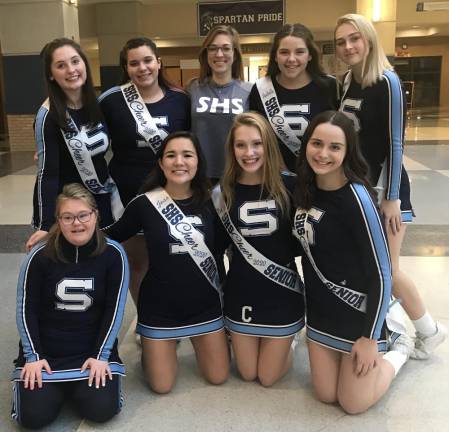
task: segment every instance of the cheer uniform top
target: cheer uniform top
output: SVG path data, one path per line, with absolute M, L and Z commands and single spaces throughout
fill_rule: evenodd
M 232 254 L 224 288 L 224 310 L 226 325 L 232 332 L 262 337 L 285 337 L 293 335 L 304 326 L 304 302 L 302 294 L 290 290 L 272 281 L 251 266 L 245 259 L 232 241 Z M 264 256 L 278 264 L 296 271 L 295 256 L 299 255 L 296 242 L 292 235 L 291 226 L 291 215 L 283 216 L 278 204 L 274 200 L 269 198 L 266 192 L 261 193 L 261 185 L 245 185 L 236 183 L 234 201 L 229 213 L 232 222 L 248 243 Z M 294 176 L 283 176 L 287 189 L 293 190 Z
M 117 185 L 123 205 L 125 205 L 136 196 L 145 178 L 156 164 L 159 154 L 155 154 L 148 144 L 139 133 L 134 119 L 125 101 L 120 87 L 116 86 L 103 93 L 98 99 L 110 133 L 113 156 L 109 165 L 111 175 Z M 175 89 L 164 89 L 165 93 L 164 98 L 154 103 L 147 103 L 146 107 L 160 129 L 165 130 L 167 134 L 177 131 L 190 130 L 190 102 L 188 96 L 182 91 Z
M 336 81 L 334 77 L 327 76 L 323 78 L 325 81 L 325 86 L 320 86 L 316 83 L 312 81 L 304 87 L 297 89 L 288 89 L 280 85 L 276 79 L 272 79 L 273 85 L 281 110 L 277 115 L 283 117 L 300 141 L 310 121 L 318 114 L 326 110 L 335 109 L 337 105 L 336 96 L 337 92 L 336 87 Z M 256 84 L 254 84 L 251 91 L 249 99 L 249 109 L 258 112 L 268 119 L 267 115 Z M 285 163 L 288 169 L 293 172 L 296 172 L 296 155 L 278 138 L 279 147 Z
M 399 77 L 392 71 L 384 71 L 382 78 L 371 86 L 362 89 L 361 85 L 353 78 L 352 73 L 345 78 L 347 89 L 342 98 L 340 110 L 350 117 L 359 135 L 361 149 L 370 169 L 370 180 L 373 186 L 379 185 L 382 190 L 382 196 L 389 200 L 400 199 L 403 222 L 411 222 L 414 214 L 410 200 L 410 182 L 406 171 L 403 166 L 403 150 L 405 123 L 406 103 Z
M 359 184 L 348 183 L 340 189 L 333 191 L 316 190 L 311 210 L 300 210 L 295 214 L 294 231 L 305 229 L 311 254 L 316 266 L 326 280 L 321 279 L 306 253 L 302 260 L 305 287 L 307 318 L 307 337 L 312 341 L 332 349 L 350 353 L 353 343 L 362 336 L 377 340 L 378 351 L 386 351 L 386 330 L 385 319 L 390 300 L 391 286 L 391 266 L 386 238 L 378 212 L 365 187 Z
M 83 184 L 82 180 L 66 145 L 61 129 L 57 123 L 52 111 L 45 106 L 41 106 L 37 114 L 35 124 L 35 135 L 38 157 L 38 168 L 33 197 L 33 217 L 32 224 L 35 229 L 48 231 L 55 221 L 55 203 L 58 194 L 62 192 L 64 185 L 71 183 L 78 183 Z M 109 137 L 105 126 L 101 123 L 87 130 L 90 142 L 85 143 L 91 155 L 93 164 L 99 180 L 104 183 L 109 176 L 105 155 L 109 146 Z M 113 222 L 109 193 L 103 194 L 93 194 L 99 210 L 100 218 L 100 224 L 106 226 Z M 79 130 L 88 123 L 87 109 L 83 108 L 76 110 L 68 108 L 67 110 Z
M 144 337 L 152 339 L 170 339 L 196 336 L 217 331 L 224 327 L 219 294 L 208 281 L 180 242 L 169 233 L 177 227 L 168 225 L 143 193 L 134 198 L 129 204 L 120 220 L 105 229 L 107 235 L 121 242 L 131 237 L 141 230 L 144 232 L 148 254 L 148 271 L 141 284 L 138 301 L 138 322 L 136 332 Z M 217 244 L 215 232 L 218 222 L 216 213 L 210 201 L 205 204 L 200 213 L 194 210 L 191 199 L 174 201 L 196 228 L 204 234 L 205 243 L 213 254 Z
M 192 81 L 187 90 L 190 95 L 191 103 L 192 132 L 198 137 L 207 162 L 207 175 L 211 178 L 221 178 L 224 170 L 225 156 L 225 143 L 234 118 L 236 115 L 248 110 L 249 106 L 248 98 L 251 87 L 250 83 L 238 80 L 234 80 L 224 85 L 219 85 L 209 79 L 202 83 L 197 80 Z
M 114 241 L 108 240 L 104 251 L 99 256 L 89 256 L 96 247 L 95 237 L 86 245 L 78 247 L 69 243 L 61 236 L 62 252 L 67 262 L 54 261 L 47 255 L 44 244 L 40 243 L 27 255 L 21 267 L 18 283 L 17 296 L 17 323 L 21 342 L 15 370 L 12 379 L 19 382 L 21 370 L 25 363 L 46 359 L 54 373 L 42 372 L 43 381 L 50 382 L 75 381 L 89 378 L 89 370 L 82 372 L 80 370 L 84 362 L 91 357 L 98 360 L 108 361 L 113 374 L 124 375 L 124 367 L 117 352 L 117 337 L 122 321 L 127 296 L 129 275 L 126 256 L 121 246 Z

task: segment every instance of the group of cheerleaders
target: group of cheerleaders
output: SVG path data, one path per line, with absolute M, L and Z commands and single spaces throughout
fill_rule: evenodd
M 200 77 L 190 83 L 185 92 L 167 80 L 156 45 L 146 37 L 128 40 L 120 54 L 123 82 L 102 94 L 97 102 L 86 57 L 74 41 L 59 38 L 46 45 L 42 53 L 49 98 L 38 111 L 35 128 L 39 165 L 34 194 L 34 233 L 27 242 L 29 252 L 21 268 L 18 285 L 17 320 L 21 341 L 14 376 L 13 416 L 23 427 L 40 428 L 55 420 L 65 400 L 70 398 L 83 418 L 103 423 L 119 412 L 121 406 L 120 377 L 125 372 L 117 351 L 117 339 L 129 287 L 138 312 L 137 334 L 141 336 L 142 368 L 150 389 L 159 394 L 170 392 L 177 381 L 177 340 L 191 339 L 201 375 L 210 383 L 220 385 L 228 379 L 230 358 L 227 329 L 237 369 L 242 379 L 272 386 L 291 368 L 293 338 L 305 325 L 313 387 L 320 402 L 337 403 L 348 413 L 362 413 L 379 400 L 409 356 L 424 360 L 445 338 L 446 330 L 429 315 L 412 281 L 399 268 L 399 253 L 406 226 L 412 216 L 408 178 L 402 164 L 405 105 L 399 80 L 383 52 L 372 24 L 361 15 L 350 14 L 339 18 L 335 31 L 336 56 L 350 67 L 340 84 L 322 71 L 318 49 L 309 30 L 301 24 L 285 25 L 275 36 L 270 53 L 267 76 L 252 85 L 242 80 L 242 56 L 237 32 L 231 26 L 215 26 L 204 40 L 199 54 Z M 391 327 L 392 295 L 399 300 L 416 328 L 415 340 Z M 295 265 L 295 257 L 301 255 L 304 284 Z M 108 166 L 105 154 L 111 141 L 113 157 Z M 226 275 L 223 260 L 225 253 L 230 265 Z

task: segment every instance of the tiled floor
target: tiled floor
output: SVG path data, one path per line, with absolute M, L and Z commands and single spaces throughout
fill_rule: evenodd
M 121 346 L 121 355 L 127 366 L 127 376 L 124 382 L 126 404 L 121 414 L 103 427 L 78 420 L 69 407 L 47 431 L 90 431 L 94 430 L 131 431 L 251 431 L 376 431 L 411 432 L 424 430 L 437 432 L 449 430 L 449 346 L 447 342 L 427 361 L 410 361 L 399 374 L 386 397 L 368 412 L 358 416 L 347 416 L 338 407 L 323 405 L 315 400 L 311 391 L 308 362 L 303 337 L 295 353 L 294 369 L 273 388 L 265 389 L 255 383 L 245 383 L 240 380 L 234 369 L 226 385 L 216 387 L 205 384 L 198 374 L 193 353 L 189 343 L 184 341 L 179 348 L 180 363 L 178 384 L 171 394 L 159 397 L 151 393 L 143 382 L 140 369 L 139 350 L 135 343 L 132 322 L 134 314 L 132 305 L 128 305 Z M 415 280 L 431 313 L 449 327 L 449 117 L 436 118 L 428 116 L 419 121 L 413 120 L 408 130 L 405 162 L 412 182 L 413 201 L 417 215 L 415 223 L 409 226 L 401 260 L 402 269 Z M 17 332 L 15 326 L 15 287 L 23 243 L 29 230 L 25 225 L 29 223 L 35 169 L 31 153 L 11 154 L 0 154 L 0 272 L 2 280 L 0 287 L 0 431 L 17 430 L 9 417 L 10 403 L 10 384 L 8 379 L 17 345 Z

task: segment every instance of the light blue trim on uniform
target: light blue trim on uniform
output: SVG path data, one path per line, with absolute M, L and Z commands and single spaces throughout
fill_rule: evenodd
M 313 329 L 308 325 L 306 334 L 308 339 L 314 342 L 329 348 L 343 352 L 348 353 L 352 352 L 352 347 L 354 342 L 344 339 L 338 338 L 334 336 Z M 378 352 L 387 352 L 387 340 L 377 340 Z
M 120 86 L 114 86 L 102 93 L 97 99 L 98 103 L 102 102 L 101 101 L 112 93 L 121 92 L 121 90 Z
M 70 369 L 66 370 L 54 371 L 50 374 L 43 370 L 42 373 L 42 382 L 53 382 L 76 381 L 86 379 L 88 379 L 90 371 L 91 370 L 87 369 L 83 372 L 79 369 Z M 120 375 L 125 377 L 125 368 L 123 364 L 115 362 L 111 362 L 109 365 L 112 374 Z M 20 381 L 20 375 L 23 368 L 21 367 L 15 369 L 12 374 L 11 381 Z
M 387 243 L 379 214 L 367 190 L 363 185 L 352 183 L 350 186 L 357 200 L 364 218 L 370 239 L 374 257 L 379 273 L 380 290 L 376 316 L 369 336 L 374 339 L 378 339 L 380 335 L 389 305 L 391 293 L 391 262 Z M 370 300 L 374 296 L 367 295 Z
M 225 324 L 227 329 L 234 332 L 246 335 L 262 337 L 288 337 L 293 335 L 302 329 L 305 325 L 304 318 L 302 318 L 298 321 L 292 324 L 281 326 L 277 326 L 255 325 L 250 323 L 246 324 L 240 323 L 232 320 L 225 316 Z
M 106 243 L 116 249 L 120 255 L 122 263 L 122 277 L 116 303 L 114 315 L 108 331 L 96 359 L 106 361 L 108 360 L 122 323 L 125 308 L 129 282 L 129 270 L 127 256 L 122 246 L 113 240 L 107 238 Z
M 44 131 L 46 118 L 49 112 L 48 108 L 42 105 L 37 112 L 35 123 L 35 139 L 38 159 L 37 166 L 38 164 L 36 182 L 38 209 L 39 213 L 38 218 L 38 224 L 36 224 L 36 218 L 33 216 L 33 222 L 34 228 L 40 230 L 42 225 L 43 217 L 42 181 L 44 176 L 44 170 L 46 157 L 45 148 L 45 136 Z
M 13 390 L 12 388 L 13 394 L 13 400 L 11 413 L 11 417 L 20 424 L 20 399 L 19 394 L 18 383 L 17 382 L 13 382 Z
M 203 323 L 180 327 L 169 328 L 151 327 L 138 323 L 136 327 L 136 333 L 146 338 L 153 339 L 158 339 L 162 340 L 167 339 L 174 339 L 199 336 L 199 335 L 216 332 L 224 328 L 224 321 L 222 315 L 220 317 L 214 320 Z
M 386 199 L 391 200 L 399 199 L 400 184 L 401 180 L 403 145 L 403 95 L 400 80 L 396 73 L 392 71 L 387 70 L 383 72 L 383 76 L 386 81 L 389 91 L 389 118 L 390 158 L 389 172 L 387 178 Z
M 402 222 L 406 223 L 410 223 L 414 221 L 413 220 L 414 215 L 412 210 L 404 210 L 406 211 L 401 211 L 401 216 Z
M 16 321 L 19 334 L 22 344 L 25 358 L 27 362 L 37 361 L 40 360 L 39 355 L 35 349 L 34 344 L 31 338 L 26 321 L 25 312 L 26 294 L 26 287 L 29 268 L 34 257 L 41 249 L 45 247 L 45 243 L 39 243 L 26 255 L 22 263 L 18 279 L 17 288 L 16 313 Z

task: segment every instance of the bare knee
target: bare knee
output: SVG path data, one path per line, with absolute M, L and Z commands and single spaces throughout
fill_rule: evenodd
M 364 397 L 360 398 L 346 397 L 345 395 L 341 395 L 338 397 L 338 401 L 343 410 L 348 414 L 354 415 L 362 413 L 366 411 L 370 408 L 371 404 L 366 401 Z
M 258 376 L 257 374 L 257 370 L 255 369 L 253 370 L 248 368 L 248 369 L 239 368 L 238 366 L 239 373 L 241 377 L 244 381 L 250 382 L 256 380 Z
M 167 376 L 160 376 L 156 378 L 153 374 L 146 370 L 144 370 L 145 379 L 147 383 L 152 391 L 158 394 L 166 394 L 170 392 L 173 388 L 176 380 L 175 376 L 171 377 Z
M 228 378 L 229 374 L 229 370 L 227 368 L 226 370 L 214 371 L 210 371 L 206 373 L 203 374 L 205 379 L 211 384 L 216 385 L 220 385 L 226 382 Z
M 316 386 L 315 387 L 315 393 L 316 397 L 320 402 L 328 404 L 332 404 L 337 402 L 338 401 L 336 389 L 328 388 L 320 388 Z
M 147 382 L 149 386 L 152 391 L 158 394 L 166 394 L 170 393 L 174 386 L 175 381 L 161 380 L 152 380 L 147 377 Z

